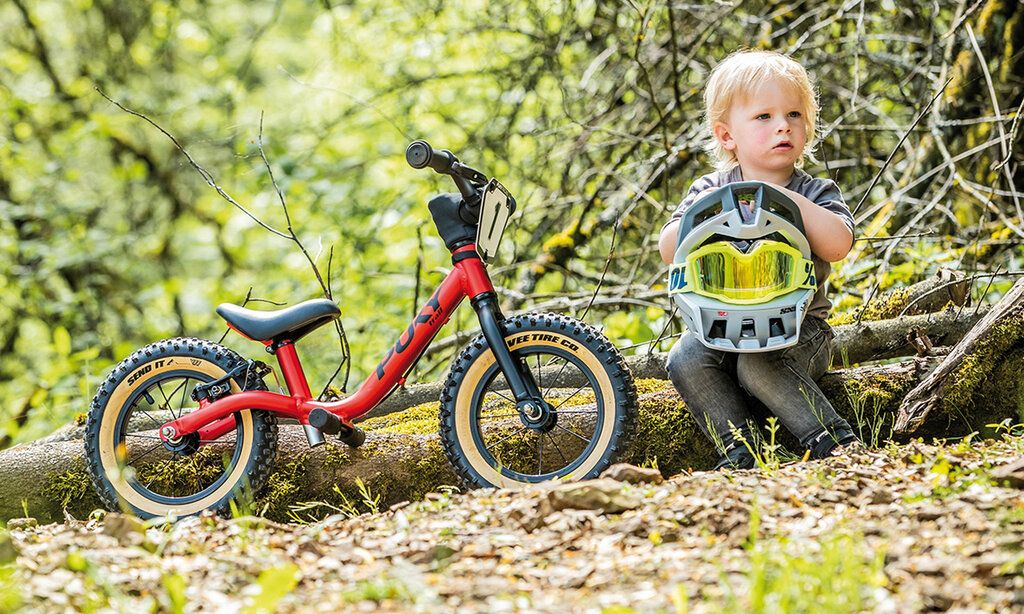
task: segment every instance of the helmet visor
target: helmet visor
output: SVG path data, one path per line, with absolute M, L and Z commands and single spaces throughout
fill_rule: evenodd
M 816 288 L 812 262 L 803 258 L 801 253 L 793 247 L 777 241 L 758 241 L 745 255 L 729 242 L 717 242 L 706 245 L 690 253 L 684 264 L 674 266 L 670 279 L 670 293 L 690 291 L 726 302 L 737 304 L 754 304 L 766 302 L 799 288 Z

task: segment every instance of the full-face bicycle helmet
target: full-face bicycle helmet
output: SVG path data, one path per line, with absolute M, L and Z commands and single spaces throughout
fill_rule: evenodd
M 753 352 L 777 350 L 796 344 L 807 308 L 817 288 L 814 267 L 799 208 L 792 200 L 770 185 L 755 181 L 728 184 L 700 199 L 685 211 L 679 223 L 679 238 L 673 264 L 669 268 L 669 294 L 678 306 L 687 327 L 709 348 L 732 352 Z

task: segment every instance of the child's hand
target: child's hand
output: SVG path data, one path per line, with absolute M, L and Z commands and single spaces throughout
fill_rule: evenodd
M 843 219 L 836 214 L 812 202 L 803 195 L 776 184 L 771 184 L 781 192 L 791 198 L 801 211 L 807 238 L 813 253 L 823 260 L 830 262 L 836 262 L 844 258 L 852 248 L 853 240 L 853 235 Z

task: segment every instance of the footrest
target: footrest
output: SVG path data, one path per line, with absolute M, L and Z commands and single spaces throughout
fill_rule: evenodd
M 336 434 L 342 431 L 343 424 L 340 418 L 333 414 L 321 408 L 316 408 L 310 412 L 308 419 L 309 424 L 314 427 L 327 434 Z
M 361 446 L 365 440 L 365 432 L 358 427 L 352 426 L 353 427 L 344 426 L 338 436 L 339 441 L 353 448 Z

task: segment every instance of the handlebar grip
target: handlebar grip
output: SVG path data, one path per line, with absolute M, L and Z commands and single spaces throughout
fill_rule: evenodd
M 451 166 L 456 160 L 453 154 L 446 150 L 434 151 L 426 141 L 418 140 L 411 143 L 407 149 L 406 154 L 406 159 L 410 166 L 419 169 L 429 167 L 440 173 L 444 173 L 450 170 Z

